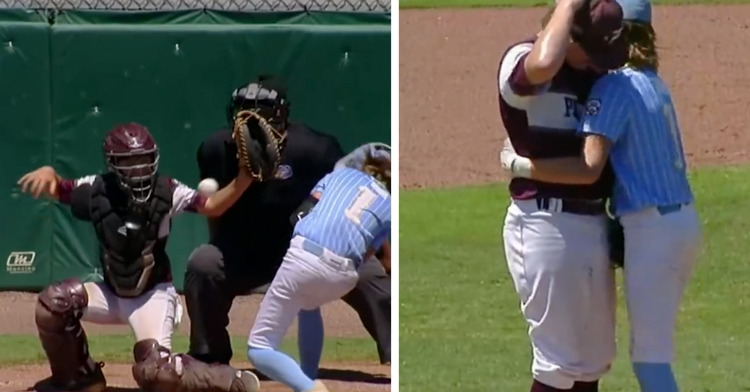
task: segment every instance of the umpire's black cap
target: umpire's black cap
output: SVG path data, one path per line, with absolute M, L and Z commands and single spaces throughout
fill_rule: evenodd
M 229 105 L 227 109 L 228 120 L 230 124 L 234 122 L 234 116 L 241 110 L 258 109 L 262 114 L 267 113 L 264 117 L 270 117 L 279 122 L 284 123 L 287 121 L 290 103 L 288 102 L 286 86 L 276 77 L 269 75 L 262 75 L 255 80 L 247 84 L 237 87 L 232 93 Z
M 615 0 L 589 0 L 575 13 L 573 26 L 571 30 L 571 36 L 574 42 L 578 43 L 596 66 L 608 70 L 616 69 L 624 65 L 628 58 L 629 50 L 623 34 L 623 10 L 620 4 Z

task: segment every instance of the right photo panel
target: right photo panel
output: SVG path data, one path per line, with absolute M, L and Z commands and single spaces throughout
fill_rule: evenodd
M 747 31 L 748 5 L 694 4 L 689 6 L 645 0 L 561 0 L 545 3 L 532 0 L 401 0 L 399 8 L 399 137 L 400 224 L 399 391 L 420 392 L 432 390 L 550 392 L 622 392 L 737 391 L 750 385 L 744 359 L 749 344 L 743 333 L 750 320 L 742 294 L 748 290 L 750 204 L 746 203 L 750 173 L 750 137 L 743 126 L 750 121 L 749 63 L 742 54 L 750 51 L 750 35 Z

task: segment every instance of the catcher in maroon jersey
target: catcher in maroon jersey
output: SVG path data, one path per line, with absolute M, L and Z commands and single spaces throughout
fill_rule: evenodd
M 209 366 L 186 355 L 171 353 L 171 338 L 174 328 L 180 321 L 182 310 L 179 298 L 172 283 L 170 262 L 165 249 L 173 217 L 183 212 L 192 212 L 214 217 L 222 215 L 243 193 L 252 182 L 241 161 L 239 174 L 230 184 L 208 198 L 176 180 L 163 176 L 158 172 L 159 150 L 152 136 L 143 125 L 128 123 L 117 126 L 108 133 L 102 145 L 109 172 L 84 177 L 74 180 L 61 178 L 52 167 L 46 166 L 24 175 L 18 182 L 24 192 L 30 192 L 35 199 L 43 194 L 70 206 L 74 217 L 92 223 L 99 241 L 104 278 L 102 283 L 82 283 L 76 277 L 52 284 L 39 294 L 36 310 L 36 322 L 41 342 L 51 367 L 53 385 L 68 391 L 100 392 L 106 388 L 106 381 L 101 369 L 104 364 L 95 362 L 90 356 L 86 336 L 80 320 L 101 324 L 129 324 L 135 335 L 133 375 L 139 387 L 148 392 L 182 391 L 187 392 L 256 392 L 259 388 L 258 378 L 250 371 L 239 371 L 227 365 Z

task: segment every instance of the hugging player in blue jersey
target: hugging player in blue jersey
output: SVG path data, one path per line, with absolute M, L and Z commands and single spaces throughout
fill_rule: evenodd
M 302 366 L 277 349 L 287 330 L 300 311 L 319 311 L 320 306 L 339 299 L 353 289 L 357 282 L 359 266 L 381 248 L 389 248 L 388 241 L 391 225 L 391 201 L 390 192 L 391 162 L 390 147 L 371 144 L 355 150 L 359 154 L 346 165 L 340 165 L 318 182 L 310 194 L 315 201 L 314 208 L 296 223 L 292 240 L 282 263 L 261 304 L 248 340 L 248 358 L 255 367 L 265 375 L 290 387 L 296 392 L 327 392 L 325 385 L 315 379 L 322 350 L 323 335 L 311 340 L 316 342 L 317 355 L 302 355 Z M 384 267 L 390 274 L 390 257 L 382 258 Z
M 570 184 L 584 184 L 596 181 L 609 158 L 616 176 L 611 203 L 612 211 L 624 230 L 624 282 L 629 321 L 631 325 L 631 362 L 642 392 L 675 392 L 679 390 L 671 368 L 674 355 L 674 332 L 677 313 L 688 281 L 692 273 L 702 242 L 700 222 L 694 206 L 694 198 L 687 176 L 687 168 L 674 106 L 669 89 L 658 73 L 658 55 L 655 44 L 656 35 L 651 23 L 651 4 L 646 0 L 618 0 L 622 6 L 625 22 L 622 38 L 628 42 L 630 55 L 626 66 L 603 77 L 596 82 L 587 100 L 579 130 L 583 138 L 583 154 L 577 158 L 533 160 L 518 156 L 507 144 L 502 156 L 503 165 L 512 171 L 514 176 Z

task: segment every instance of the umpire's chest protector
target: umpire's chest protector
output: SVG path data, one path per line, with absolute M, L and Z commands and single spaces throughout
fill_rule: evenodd
M 91 220 L 100 243 L 101 259 L 105 281 L 119 297 L 136 297 L 151 289 L 154 285 L 163 281 L 170 275 L 169 261 L 164 251 L 165 243 L 159 239 L 159 228 L 163 220 L 167 217 L 172 205 L 172 191 L 169 179 L 159 176 L 150 201 L 139 210 L 129 205 L 121 199 L 122 194 L 116 179 L 103 175 L 94 182 L 91 197 Z

